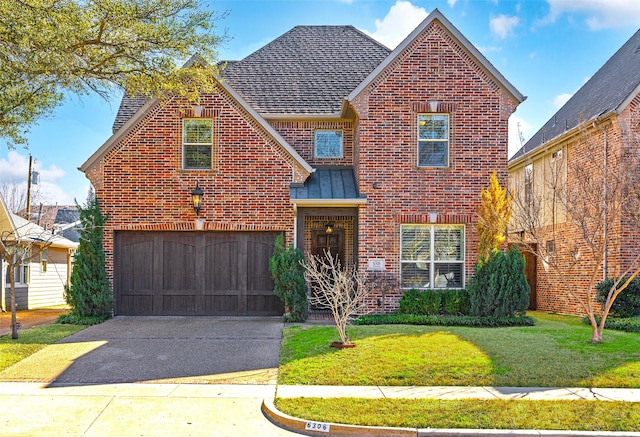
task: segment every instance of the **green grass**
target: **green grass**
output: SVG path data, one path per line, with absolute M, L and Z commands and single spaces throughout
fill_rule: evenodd
M 593 431 L 637 431 L 640 427 L 640 403 L 581 401 L 472 400 L 355 399 L 351 398 L 328 399 L 310 398 L 294 398 L 288 399 L 278 398 L 275 402 L 276 407 L 287 414 L 312 421 L 356 425 L 383 426 L 413 428 L 461 428 L 484 429 L 527 429 Z
M 606 330 L 603 343 L 592 344 L 590 327 L 582 323 L 580 318 L 532 312 L 536 322 L 534 327 L 485 328 L 385 325 L 350 327 L 348 333 L 358 346 L 352 349 L 337 350 L 329 347 L 330 342 L 339 340 L 333 327 L 292 327 L 284 330 L 278 383 L 290 384 L 434 386 L 439 385 L 559 387 L 615 387 L 640 388 L 640 334 Z M 362 425 L 418 428 L 533 429 L 591 431 L 637 431 L 640 427 L 640 403 L 589 401 L 472 400 L 316 398 L 276 398 L 275 406 L 284 413 L 312 421 Z
M 48 345 L 68 336 L 87 327 L 86 326 L 51 324 L 25 330 L 19 332 L 19 338 L 15 340 L 11 339 L 11 334 L 0 337 L 0 371 L 5 369 L 40 350 Z
M 339 340 L 334 327 L 292 327 L 284 330 L 279 377 L 280 384 L 433 386 L 440 385 L 559 387 L 615 387 L 640 388 L 640 334 L 606 330 L 603 343 L 596 344 L 590 343 L 590 327 L 582 324 L 578 317 L 562 316 L 534 313 L 536 325 L 532 327 L 490 328 L 444 327 L 396 325 L 355 326 L 349 327 L 349 336 L 358 344 L 356 348 L 339 350 L 329 348 L 330 342 Z

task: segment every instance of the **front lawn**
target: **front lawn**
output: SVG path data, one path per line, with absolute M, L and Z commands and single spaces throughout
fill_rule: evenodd
M 609 387 L 640 388 L 640 334 L 606 330 L 602 344 L 590 343 L 590 328 L 575 317 L 533 313 L 536 323 L 534 327 L 484 328 L 388 325 L 350 327 L 348 333 L 358 345 L 352 349 L 335 350 L 329 347 L 330 342 L 338 339 L 334 327 L 292 327 L 285 330 L 282 344 L 279 384 L 438 386 L 443 385 L 546 387 Z M 635 431 L 640 429 L 640 402 L 495 400 L 364 399 L 342 398 L 277 398 L 274 405 L 283 413 L 313 421 L 360 425 L 423 428 L 528 429 L 611 431 Z
M 490 328 L 444 327 L 397 325 L 353 326 L 347 331 L 358 346 L 351 349 L 336 350 L 329 347 L 330 342 L 338 340 L 335 328 L 327 326 L 300 327 L 296 326 L 285 329 L 281 353 L 281 362 L 278 379 L 280 384 L 336 385 L 376 385 L 427 386 L 450 385 L 544 387 L 613 387 L 640 388 L 640 334 L 606 330 L 602 344 L 590 343 L 590 327 L 582 324 L 579 318 L 533 313 L 537 324 L 532 327 Z

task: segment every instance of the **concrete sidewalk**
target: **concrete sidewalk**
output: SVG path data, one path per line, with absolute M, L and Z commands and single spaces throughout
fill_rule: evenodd
M 23 436 L 258 436 L 328 435 L 421 437 L 486 436 L 499 436 L 592 437 L 596 436 L 639 437 L 640 432 L 594 432 L 515 430 L 425 429 L 348 426 L 337 424 L 320 424 L 288 416 L 278 411 L 273 404 L 274 397 L 375 397 L 455 399 L 459 398 L 546 399 L 572 399 L 640 401 L 640 389 L 572 389 L 464 387 L 343 387 L 299 386 L 136 383 L 87 385 L 69 384 L 14 383 L 5 382 L 0 385 L 0 435 Z M 310 426 L 322 427 L 322 431 L 309 431 Z

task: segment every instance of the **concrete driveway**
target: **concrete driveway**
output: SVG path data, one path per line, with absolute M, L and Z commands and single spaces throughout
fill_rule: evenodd
M 0 373 L 0 381 L 31 381 L 68 384 L 98 384 L 144 382 L 166 383 L 275 384 L 283 324 L 280 318 L 209 318 L 177 317 L 157 318 L 135 317 L 117 317 L 102 324 L 90 327 L 46 348 Z

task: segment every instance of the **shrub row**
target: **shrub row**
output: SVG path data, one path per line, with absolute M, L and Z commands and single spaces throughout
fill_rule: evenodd
M 605 329 L 613 329 L 623 331 L 636 333 L 640 333 L 640 317 L 622 318 L 608 317 L 605 323 Z M 582 321 L 586 324 L 590 324 L 588 317 L 583 317 Z M 600 318 L 597 318 L 597 322 L 600 323 Z
M 389 314 L 391 315 L 369 315 L 361 316 L 354 320 L 354 324 L 359 325 L 405 324 L 412 325 L 451 326 L 482 327 L 499 327 L 522 326 L 534 326 L 534 318 L 527 316 L 502 316 L 488 317 L 466 316 L 436 315 Z
M 466 290 L 444 290 L 440 291 L 434 290 L 419 290 L 411 289 L 404 293 L 399 302 L 398 314 L 417 315 L 461 315 L 468 314 L 469 308 L 469 299 Z

